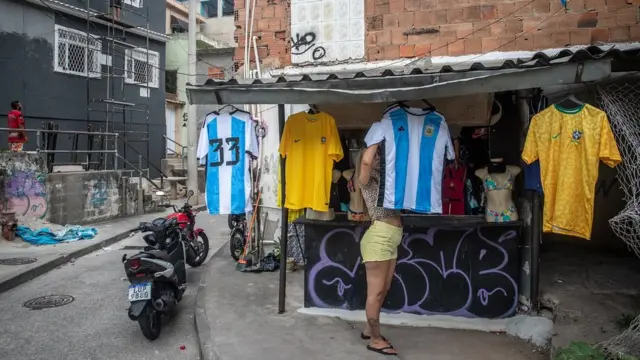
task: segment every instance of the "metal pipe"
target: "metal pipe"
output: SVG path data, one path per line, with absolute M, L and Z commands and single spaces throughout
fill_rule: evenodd
M 34 132 L 38 133 L 39 132 L 45 133 L 78 134 L 93 135 L 116 136 L 118 133 L 106 133 L 96 132 L 74 131 L 70 131 L 50 129 L 22 129 L 22 131 L 27 132 Z M 15 131 L 15 129 L 9 128 L 0 128 L 0 131 L 11 131 L 9 132 Z
M 195 195 L 189 199 L 190 205 L 195 205 L 199 203 L 198 181 L 198 164 L 196 156 L 198 138 L 198 128 L 196 116 L 196 107 L 193 105 L 188 105 L 187 136 L 188 153 L 187 160 L 187 189 L 193 191 Z M 189 0 L 188 47 L 188 64 L 189 82 L 194 85 L 197 81 L 196 74 L 197 52 L 196 39 L 197 25 L 196 21 L 197 13 L 197 7 L 201 2 L 198 0 Z
M 288 209 L 284 206 L 286 197 L 285 186 L 286 181 L 285 174 L 286 159 L 281 157 L 280 158 L 281 167 L 280 171 L 281 179 L 281 224 L 280 247 L 279 292 L 278 311 L 279 315 L 285 312 L 286 289 L 286 273 L 287 251 L 288 223 Z M 280 137 L 283 133 L 285 124 L 285 109 L 284 104 L 278 104 L 278 111 L 279 119 Z
M 531 233 L 531 303 L 534 310 L 538 310 L 539 284 L 539 270 L 540 250 L 540 246 L 542 238 L 542 223 L 541 219 L 543 210 L 543 203 L 542 194 L 535 192 L 533 193 L 532 210 Z
M 114 170 L 118 170 L 118 135 L 117 133 L 114 139 L 114 147 L 115 151 L 114 162 Z
M 100 154 L 109 153 L 118 153 L 114 150 L 63 150 L 48 150 L 44 149 L 46 150 L 40 150 L 41 153 L 48 153 L 52 154 L 61 153 L 102 153 Z
M 257 36 L 253 36 L 252 39 L 254 50 L 254 54 L 256 63 L 257 77 L 260 78 L 261 78 L 260 60 L 259 57 L 257 46 Z

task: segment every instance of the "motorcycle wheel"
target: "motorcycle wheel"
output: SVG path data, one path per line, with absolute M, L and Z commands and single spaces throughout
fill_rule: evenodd
M 245 238 L 244 233 L 241 228 L 237 228 L 232 231 L 229 243 L 231 255 L 234 260 L 238 261 L 244 250 L 246 242 Z
M 200 232 L 194 241 L 193 245 L 195 249 L 196 253 L 196 258 L 192 261 L 187 261 L 188 265 L 192 267 L 197 267 L 203 264 L 206 259 L 208 255 L 209 249 L 209 243 L 208 238 L 204 232 Z M 201 242 L 201 244 L 198 243 Z
M 148 339 L 153 341 L 158 338 L 161 332 L 161 314 L 153 308 L 153 306 L 149 304 L 145 309 L 142 314 L 140 314 L 137 320 L 144 336 Z
M 230 214 L 229 216 L 228 214 L 228 225 L 230 230 L 234 229 L 235 225 L 235 215 Z

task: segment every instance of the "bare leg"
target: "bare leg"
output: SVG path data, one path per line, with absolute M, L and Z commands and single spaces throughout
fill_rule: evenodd
M 380 332 L 380 323 L 379 325 L 380 312 L 385 295 L 386 280 L 389 267 L 392 263 L 389 261 L 378 261 L 376 262 L 369 262 L 365 263 L 367 283 L 367 292 L 366 307 L 365 311 L 367 319 L 367 327 L 370 332 L 371 339 L 369 346 L 379 349 L 390 346 L 388 342 L 381 337 Z M 384 351 L 392 354 L 398 353 L 393 349 L 389 349 Z

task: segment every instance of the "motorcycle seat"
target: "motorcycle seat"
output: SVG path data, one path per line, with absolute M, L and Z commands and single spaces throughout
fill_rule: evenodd
M 147 251 L 144 251 L 144 253 L 148 254 L 154 257 L 165 261 L 170 262 L 170 257 L 165 251 L 159 250 L 151 250 Z

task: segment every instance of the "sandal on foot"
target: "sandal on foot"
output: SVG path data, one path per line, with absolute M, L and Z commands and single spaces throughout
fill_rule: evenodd
M 366 340 L 370 340 L 371 338 L 371 336 L 369 335 L 365 335 L 363 332 L 360 334 L 361 338 L 361 339 Z M 388 340 L 383 336 L 380 337 L 385 341 L 388 342 Z
M 396 356 L 399 354 L 396 352 L 392 353 L 390 352 L 386 352 L 389 350 L 396 350 L 392 347 L 394 346 L 388 346 L 381 348 L 375 348 L 369 345 L 367 345 L 367 349 L 373 352 L 380 353 L 378 354 L 389 356 Z

